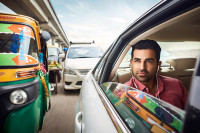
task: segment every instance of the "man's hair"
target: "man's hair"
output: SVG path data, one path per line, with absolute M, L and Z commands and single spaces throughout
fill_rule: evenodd
M 131 58 L 133 58 L 133 53 L 135 49 L 141 49 L 139 50 L 144 49 L 151 49 L 155 51 L 156 55 L 157 63 L 160 59 L 160 55 L 161 49 L 159 45 L 156 41 L 152 40 L 142 40 L 136 43 L 136 44 L 132 46 Z

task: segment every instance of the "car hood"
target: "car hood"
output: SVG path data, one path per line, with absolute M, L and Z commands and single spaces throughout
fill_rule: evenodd
M 73 69 L 90 69 L 94 68 L 95 64 L 96 65 L 100 58 L 79 58 L 71 59 L 67 58 L 65 62 L 65 67 L 69 67 Z

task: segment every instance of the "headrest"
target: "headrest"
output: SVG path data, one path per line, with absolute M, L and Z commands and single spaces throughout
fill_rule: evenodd
M 195 67 L 196 59 L 197 58 L 178 58 L 174 59 L 170 59 L 166 60 L 166 63 L 168 63 L 172 66 L 173 66 L 174 69 L 177 70 L 189 69 L 193 69 Z

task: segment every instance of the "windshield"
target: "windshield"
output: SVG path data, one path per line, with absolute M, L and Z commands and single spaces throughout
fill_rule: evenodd
M 58 56 L 58 52 L 57 48 L 53 47 L 48 47 L 48 56 Z
M 86 46 L 82 47 L 81 46 L 79 47 L 71 47 L 68 52 L 68 58 L 100 58 L 103 54 L 103 52 L 101 48 L 99 47 L 94 46 L 90 46 L 84 47 Z
M 33 30 L 29 27 L 24 25 L 18 24 L 8 24 L 0 23 L 0 58 L 5 60 L 0 60 L 0 65 L 3 66 L 13 66 L 20 65 L 37 64 L 38 62 L 38 51 Z
M 182 110 L 174 106 L 154 97 L 134 88 L 127 86 L 123 84 L 119 84 L 111 82 L 106 82 L 101 85 L 101 87 L 119 113 L 122 118 L 130 128 L 133 132 L 154 132 L 155 130 L 159 131 L 176 132 L 180 132 L 182 128 L 185 114 L 185 111 Z M 120 96 L 115 92 L 119 92 L 119 90 L 123 90 L 121 95 Z

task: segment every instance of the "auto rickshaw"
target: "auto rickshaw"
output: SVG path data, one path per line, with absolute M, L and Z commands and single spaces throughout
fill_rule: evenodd
M 20 15 L 14 15 L 10 14 L 0 13 L 0 132 L 7 133 L 34 133 L 39 131 L 42 127 L 44 119 L 45 113 L 49 110 L 50 106 L 50 87 L 48 74 L 47 49 L 46 42 L 50 37 L 50 33 L 43 31 L 45 32 L 40 33 L 40 28 L 38 22 L 32 18 L 26 16 Z

